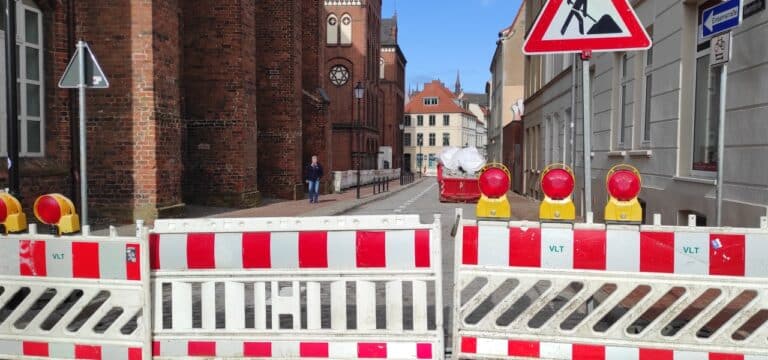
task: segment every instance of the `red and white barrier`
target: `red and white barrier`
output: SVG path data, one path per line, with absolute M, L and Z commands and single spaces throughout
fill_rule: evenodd
M 454 354 L 459 358 L 497 359 L 501 358 L 608 359 L 657 359 L 646 354 L 665 354 L 658 359 L 768 359 L 768 256 L 768 228 L 731 228 L 578 224 L 460 220 L 455 246 L 454 333 Z M 535 341 L 527 343 L 505 340 L 510 338 Z M 581 345 L 562 345 L 563 341 Z M 645 349 L 668 349 L 661 352 Z
M 158 358 L 171 359 L 194 357 L 251 357 L 289 359 L 308 357 L 338 359 L 443 359 L 440 235 L 439 217 L 431 224 L 421 224 L 417 216 L 361 216 L 352 217 L 158 220 L 150 237 L 154 303 L 154 353 Z
M 0 236 L 0 328 L 0 358 L 31 358 L 129 360 L 151 359 L 151 323 L 143 318 L 149 314 L 150 295 L 148 241 L 146 231 L 140 226 L 136 237 L 99 236 L 79 235 L 59 237 L 37 234 L 33 225 L 29 234 Z

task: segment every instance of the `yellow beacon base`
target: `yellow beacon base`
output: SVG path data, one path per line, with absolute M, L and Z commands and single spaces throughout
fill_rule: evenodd
M 642 221 L 642 209 L 636 197 L 629 201 L 620 201 L 612 197 L 611 196 L 605 208 L 605 221 L 622 222 L 636 222 L 638 223 Z
M 489 198 L 482 194 L 478 201 L 476 209 L 476 216 L 479 218 L 500 218 L 509 219 L 511 216 L 511 210 L 509 202 L 506 195 L 499 198 Z
M 27 229 L 27 221 L 25 213 L 16 213 L 14 214 L 9 214 L 6 219 L 4 223 L 5 230 L 6 234 L 10 233 L 14 233 L 23 231 Z
M 545 197 L 540 206 L 539 216 L 540 220 L 547 220 L 568 221 L 575 220 L 575 207 L 570 196 L 562 200 L 554 200 L 548 197 Z
M 74 213 L 72 214 L 62 216 L 58 224 L 57 224 L 59 235 L 64 234 L 68 234 L 80 231 L 80 225 L 79 218 L 77 214 Z

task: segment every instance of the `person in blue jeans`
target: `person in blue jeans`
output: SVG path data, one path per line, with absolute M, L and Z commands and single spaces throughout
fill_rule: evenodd
M 306 182 L 308 183 L 309 193 L 309 199 L 310 203 L 318 203 L 318 196 L 320 179 L 322 178 L 323 174 L 323 170 L 322 166 L 318 162 L 318 157 L 315 155 L 313 155 L 311 164 L 307 166 L 305 173 L 306 175 Z

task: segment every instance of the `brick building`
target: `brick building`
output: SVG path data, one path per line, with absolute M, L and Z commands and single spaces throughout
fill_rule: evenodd
M 326 69 L 329 81 L 327 87 L 330 102 L 328 110 L 332 125 L 333 153 L 331 169 L 336 170 L 347 170 L 355 167 L 355 154 L 360 154 L 362 169 L 376 169 L 382 162 L 378 152 L 386 148 L 393 149 L 399 140 L 397 134 L 402 116 L 404 85 L 405 58 L 397 45 L 396 19 L 381 19 L 381 0 L 325 0 L 326 20 Z M 354 96 L 354 89 L 359 84 L 365 88 L 363 99 L 358 102 Z M 388 77 L 387 65 L 381 66 L 389 61 L 390 68 Z M 394 56 L 386 55 L 393 50 Z M 391 165 L 393 159 L 387 159 Z
M 27 213 L 35 196 L 47 192 L 61 192 L 77 200 L 77 92 L 57 89 L 57 83 L 79 38 L 88 41 L 111 83 L 110 89 L 88 91 L 88 144 L 89 206 L 94 220 L 152 219 L 179 211 L 188 203 L 244 207 L 258 204 L 262 194 L 294 199 L 303 196 L 302 167 L 313 153 L 324 163 L 331 163 L 328 97 L 323 89 L 328 71 L 324 52 L 326 15 L 323 0 L 254 1 L 250 0 L 142 1 L 132 0 L 20 0 L 18 26 L 20 53 L 21 189 Z M 6 152 L 5 118 L 2 122 L 1 151 Z M 369 10 L 378 15 L 381 6 L 378 1 Z M 370 36 L 378 48 L 378 30 Z M 4 89 L 0 112 L 5 115 Z
M 398 43 L 397 36 L 398 32 L 397 19 L 396 15 L 391 18 L 382 20 L 381 33 L 381 54 L 379 74 L 381 87 L 384 95 L 383 101 L 384 107 L 383 119 L 381 127 L 381 142 L 385 148 L 391 146 L 391 159 L 382 159 L 382 161 L 390 161 L 391 168 L 400 168 L 403 160 L 403 133 L 399 130 L 404 117 L 405 99 L 405 68 L 407 61 Z

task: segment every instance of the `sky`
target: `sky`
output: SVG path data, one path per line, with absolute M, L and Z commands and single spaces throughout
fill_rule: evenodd
M 520 0 L 383 0 L 382 16 L 386 18 L 391 17 L 396 7 L 398 18 L 398 42 L 407 59 L 406 72 L 406 89 L 415 87 L 417 83 L 421 89 L 424 83 L 439 78 L 453 91 L 457 70 L 461 72 L 461 83 L 465 92 L 484 93 L 485 83 L 490 80 L 490 65 L 495 49 L 499 31 L 511 25 L 520 5 Z

